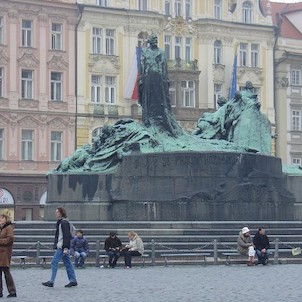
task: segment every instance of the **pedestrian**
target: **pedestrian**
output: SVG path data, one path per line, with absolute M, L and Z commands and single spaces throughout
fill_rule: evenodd
M 112 268 L 114 268 L 120 256 L 120 252 L 122 248 L 122 244 L 120 239 L 117 236 L 117 232 L 115 231 L 110 232 L 110 233 L 108 238 L 106 238 L 104 246 L 106 253 L 109 257 L 109 266 Z
M 75 259 L 75 267 L 77 267 L 82 268 L 89 253 L 89 245 L 87 240 L 84 236 L 83 238 L 83 232 L 82 230 L 78 230 L 76 231 L 76 235 L 73 239 L 72 238 L 70 251 L 71 255 L 74 255 Z
M 41 284 L 48 287 L 53 287 L 58 269 L 58 264 L 62 258 L 68 276 L 69 282 L 65 287 L 69 287 L 78 286 L 75 273 L 73 265 L 71 260 L 69 251 L 70 247 L 70 243 L 72 238 L 70 231 L 70 226 L 69 222 L 67 218 L 67 213 L 65 208 L 59 207 L 55 210 L 55 215 L 57 219 L 55 237 L 54 242 L 54 246 L 55 252 L 51 262 L 51 269 L 52 271 L 50 280 Z
M 10 267 L 12 252 L 12 248 L 14 240 L 14 229 L 11 222 L 9 216 L 5 214 L 1 214 L 0 217 L 0 297 L 3 297 L 3 293 L 2 272 L 3 272 L 5 278 L 7 289 L 9 293 L 6 298 L 17 297 L 15 284 L 12 276 L 10 271 Z
M 248 257 L 248 260 L 247 265 L 249 266 L 253 266 L 254 264 L 254 260 L 255 252 L 252 239 L 250 233 L 250 229 L 249 231 L 248 227 L 243 227 L 239 234 L 237 241 L 237 249 L 240 254 L 249 256 Z
M 260 263 L 264 265 L 268 264 L 268 260 L 269 254 L 268 250 L 270 247 L 269 238 L 267 237 L 265 229 L 263 227 L 259 227 L 259 228 L 253 239 L 253 243 L 255 248 L 256 254 L 258 258 L 258 263 Z
M 144 247 L 142 239 L 138 236 L 138 234 L 133 231 L 131 231 L 127 233 L 130 241 L 129 244 L 126 245 L 123 251 L 124 259 L 126 268 L 131 268 L 131 258 L 134 256 L 142 256 L 144 252 Z

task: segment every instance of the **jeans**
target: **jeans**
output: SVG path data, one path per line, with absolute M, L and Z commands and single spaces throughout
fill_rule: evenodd
M 50 282 L 54 283 L 56 276 L 58 268 L 59 261 L 62 259 L 65 267 L 66 269 L 67 275 L 70 282 L 76 282 L 76 277 L 73 265 L 69 254 L 65 254 L 63 253 L 63 249 L 58 249 L 56 250 L 51 262 L 51 268 L 52 272 Z
M 126 251 L 123 253 L 125 262 L 125 266 L 130 267 L 131 267 L 131 257 L 136 256 L 141 256 L 141 254 L 137 251 Z
M 120 255 L 121 254 L 117 251 L 108 251 L 107 254 L 109 257 L 109 264 L 111 267 L 115 267 L 116 264 L 118 259 L 119 259 Z
M 78 252 L 76 250 L 74 254 L 75 258 L 75 267 L 83 267 L 85 260 L 87 256 L 86 252 Z
M 266 260 L 268 259 L 269 255 L 269 253 L 267 249 L 265 253 L 260 252 L 262 251 L 258 249 L 256 249 L 256 253 L 258 258 L 259 263 L 266 264 Z

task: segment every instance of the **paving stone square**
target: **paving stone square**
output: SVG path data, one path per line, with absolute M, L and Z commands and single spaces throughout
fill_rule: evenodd
M 149 267 L 134 267 L 130 269 L 118 268 L 112 269 L 91 267 L 76 270 L 79 286 L 72 288 L 65 288 L 64 285 L 68 283 L 67 277 L 64 268 L 59 269 L 56 282 L 54 288 L 48 288 L 41 285 L 42 281 L 47 281 L 51 273 L 50 269 L 32 268 L 13 268 L 12 273 L 16 284 L 18 297 L 12 300 L 25 302 L 82 301 L 88 302 L 101 301 L 111 302 L 115 301 L 148 302 L 169 302 L 182 301 L 187 302 L 200 301 L 223 302 L 249 301 L 284 302 L 301 301 L 301 272 L 302 266 L 297 264 L 288 264 L 286 265 L 274 265 L 249 267 L 245 265 L 191 266 L 173 266 L 165 267 L 161 266 Z M 8 294 L 4 285 L 4 297 Z

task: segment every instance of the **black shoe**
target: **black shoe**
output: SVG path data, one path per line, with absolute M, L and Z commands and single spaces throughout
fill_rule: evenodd
M 7 298 L 17 297 L 17 294 L 16 293 L 12 293 L 8 295 Z
M 0 297 L 3 297 L 3 294 L 1 292 Z
M 71 282 L 66 285 L 65 286 L 66 288 L 73 287 L 78 285 L 77 282 Z
M 53 287 L 54 285 L 52 282 L 48 281 L 47 282 L 43 282 L 42 285 L 48 287 Z

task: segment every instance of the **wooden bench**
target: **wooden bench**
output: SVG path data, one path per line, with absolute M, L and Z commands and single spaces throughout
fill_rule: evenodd
M 101 254 L 100 256 L 99 254 L 99 259 L 102 259 L 102 263 L 104 263 L 100 266 L 102 267 L 105 267 L 106 265 L 106 259 L 107 259 L 110 257 L 106 254 Z M 144 254 L 139 257 L 140 256 L 134 256 L 134 258 L 138 258 L 142 259 L 143 268 L 145 265 L 145 259 L 150 257 L 150 255 L 148 254 Z
M 184 253 L 178 252 L 180 253 L 172 253 L 160 254 L 161 257 L 164 257 L 165 261 L 165 266 L 168 266 L 168 258 L 177 257 L 201 257 L 203 260 L 204 265 L 206 265 L 206 257 L 212 255 L 209 253 Z
M 27 259 L 30 257 L 21 255 L 19 256 L 12 256 L 12 260 L 19 260 L 19 265 L 23 268 L 25 268 L 26 260 Z

